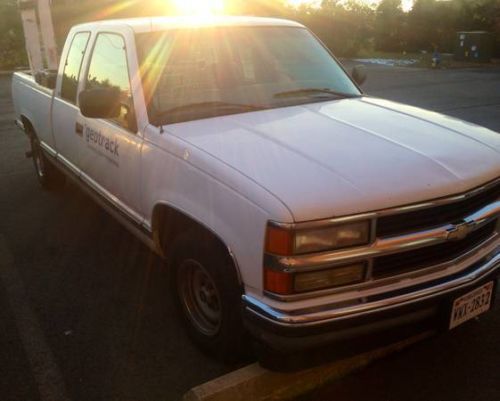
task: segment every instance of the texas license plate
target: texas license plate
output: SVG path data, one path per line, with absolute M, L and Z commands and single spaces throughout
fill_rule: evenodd
M 453 304 L 450 321 L 449 328 L 452 329 L 465 322 L 489 310 L 491 306 L 494 284 L 494 282 L 490 282 L 456 299 Z

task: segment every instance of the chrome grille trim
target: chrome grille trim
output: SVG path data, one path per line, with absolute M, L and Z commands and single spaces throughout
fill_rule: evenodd
M 500 200 L 499 200 L 466 217 L 463 224 L 447 224 L 440 227 L 408 234 L 386 238 L 378 238 L 368 246 L 311 254 L 291 256 L 266 255 L 266 267 L 291 273 L 322 269 L 326 267 L 333 267 L 383 255 L 387 255 L 437 244 L 452 240 L 452 234 L 465 226 L 471 233 L 500 216 Z
M 472 285 L 480 281 L 483 277 L 500 269 L 500 248 L 496 247 L 476 269 L 458 278 L 440 283 L 420 290 L 365 303 L 360 303 L 336 308 L 335 304 L 292 311 L 275 308 L 250 295 L 243 295 L 242 297 L 248 311 L 263 319 L 278 325 L 290 327 L 297 327 L 312 326 L 350 318 L 359 317 L 426 300 Z
M 273 293 L 263 292 L 266 296 L 281 301 L 290 302 L 357 290 L 361 291 L 373 287 L 381 287 L 392 280 L 396 281 L 407 280 L 425 280 L 425 276 L 432 272 L 441 272 L 446 276 L 449 266 L 462 260 L 470 257 L 473 264 L 472 256 L 493 243 L 500 242 L 500 199 L 484 206 L 470 214 L 461 218 L 461 222 L 454 224 L 450 223 L 436 227 L 388 237 L 376 237 L 375 233 L 378 217 L 401 213 L 448 204 L 469 198 L 500 184 L 500 178 L 473 190 L 463 194 L 422 203 L 374 212 L 325 220 L 294 224 L 275 224 L 278 226 L 296 229 L 314 228 L 354 221 L 370 219 L 372 228 L 371 242 L 365 246 L 303 255 L 283 256 L 268 254 L 264 255 L 264 265 L 268 268 L 291 273 L 320 270 L 362 261 L 367 262 L 367 271 L 366 280 L 362 283 L 292 295 L 278 295 Z M 387 277 L 373 278 L 374 258 L 423 248 L 465 238 L 470 234 L 497 219 L 496 228 L 492 234 L 472 249 L 464 250 L 463 254 L 450 260 L 437 262 L 417 268 L 409 272 L 397 272 Z
M 410 272 L 374 280 L 370 280 L 357 284 L 348 286 L 331 288 L 312 292 L 289 295 L 279 295 L 265 291 L 264 294 L 270 298 L 284 302 L 291 302 L 326 296 L 339 296 L 343 294 L 356 292 L 358 297 L 374 291 L 381 294 L 390 290 L 397 288 L 402 288 L 414 283 L 423 283 L 437 277 L 442 278 L 460 271 L 466 269 L 466 267 L 458 268 L 457 266 L 467 261 L 469 265 L 481 258 L 481 252 L 486 249 L 500 245 L 500 234 L 497 232 L 484 242 L 474 248 L 455 258 L 439 264 L 432 265 L 428 267 Z

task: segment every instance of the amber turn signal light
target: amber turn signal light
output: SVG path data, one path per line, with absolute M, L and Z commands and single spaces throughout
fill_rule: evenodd
M 264 268 L 264 289 L 270 292 L 282 295 L 287 295 L 293 293 L 293 276 L 292 274 L 274 270 L 268 268 Z
M 285 229 L 271 225 L 268 225 L 267 229 L 266 238 L 266 253 L 285 256 L 293 254 L 294 235 L 293 231 Z

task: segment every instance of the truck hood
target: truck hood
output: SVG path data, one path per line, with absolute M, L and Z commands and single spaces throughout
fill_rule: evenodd
M 380 99 L 363 97 L 241 114 L 171 125 L 165 128 L 174 135 L 236 170 L 271 193 L 287 206 L 296 221 L 303 221 L 340 216 L 404 205 L 464 192 L 500 176 L 500 135 L 490 130 L 440 114 Z

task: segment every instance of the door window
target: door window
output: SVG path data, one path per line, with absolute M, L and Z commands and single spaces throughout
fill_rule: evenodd
M 135 131 L 135 117 L 128 70 L 127 57 L 125 43 L 123 37 L 117 34 L 105 33 L 100 33 L 97 37 L 88 72 L 86 85 L 86 89 L 93 89 L 116 88 L 120 90 L 120 116 L 110 119 L 127 130 Z
M 61 89 L 61 97 L 71 103 L 76 104 L 77 91 L 83 57 L 89 40 L 90 33 L 86 32 L 76 33 L 73 39 L 68 54 L 63 73 Z

